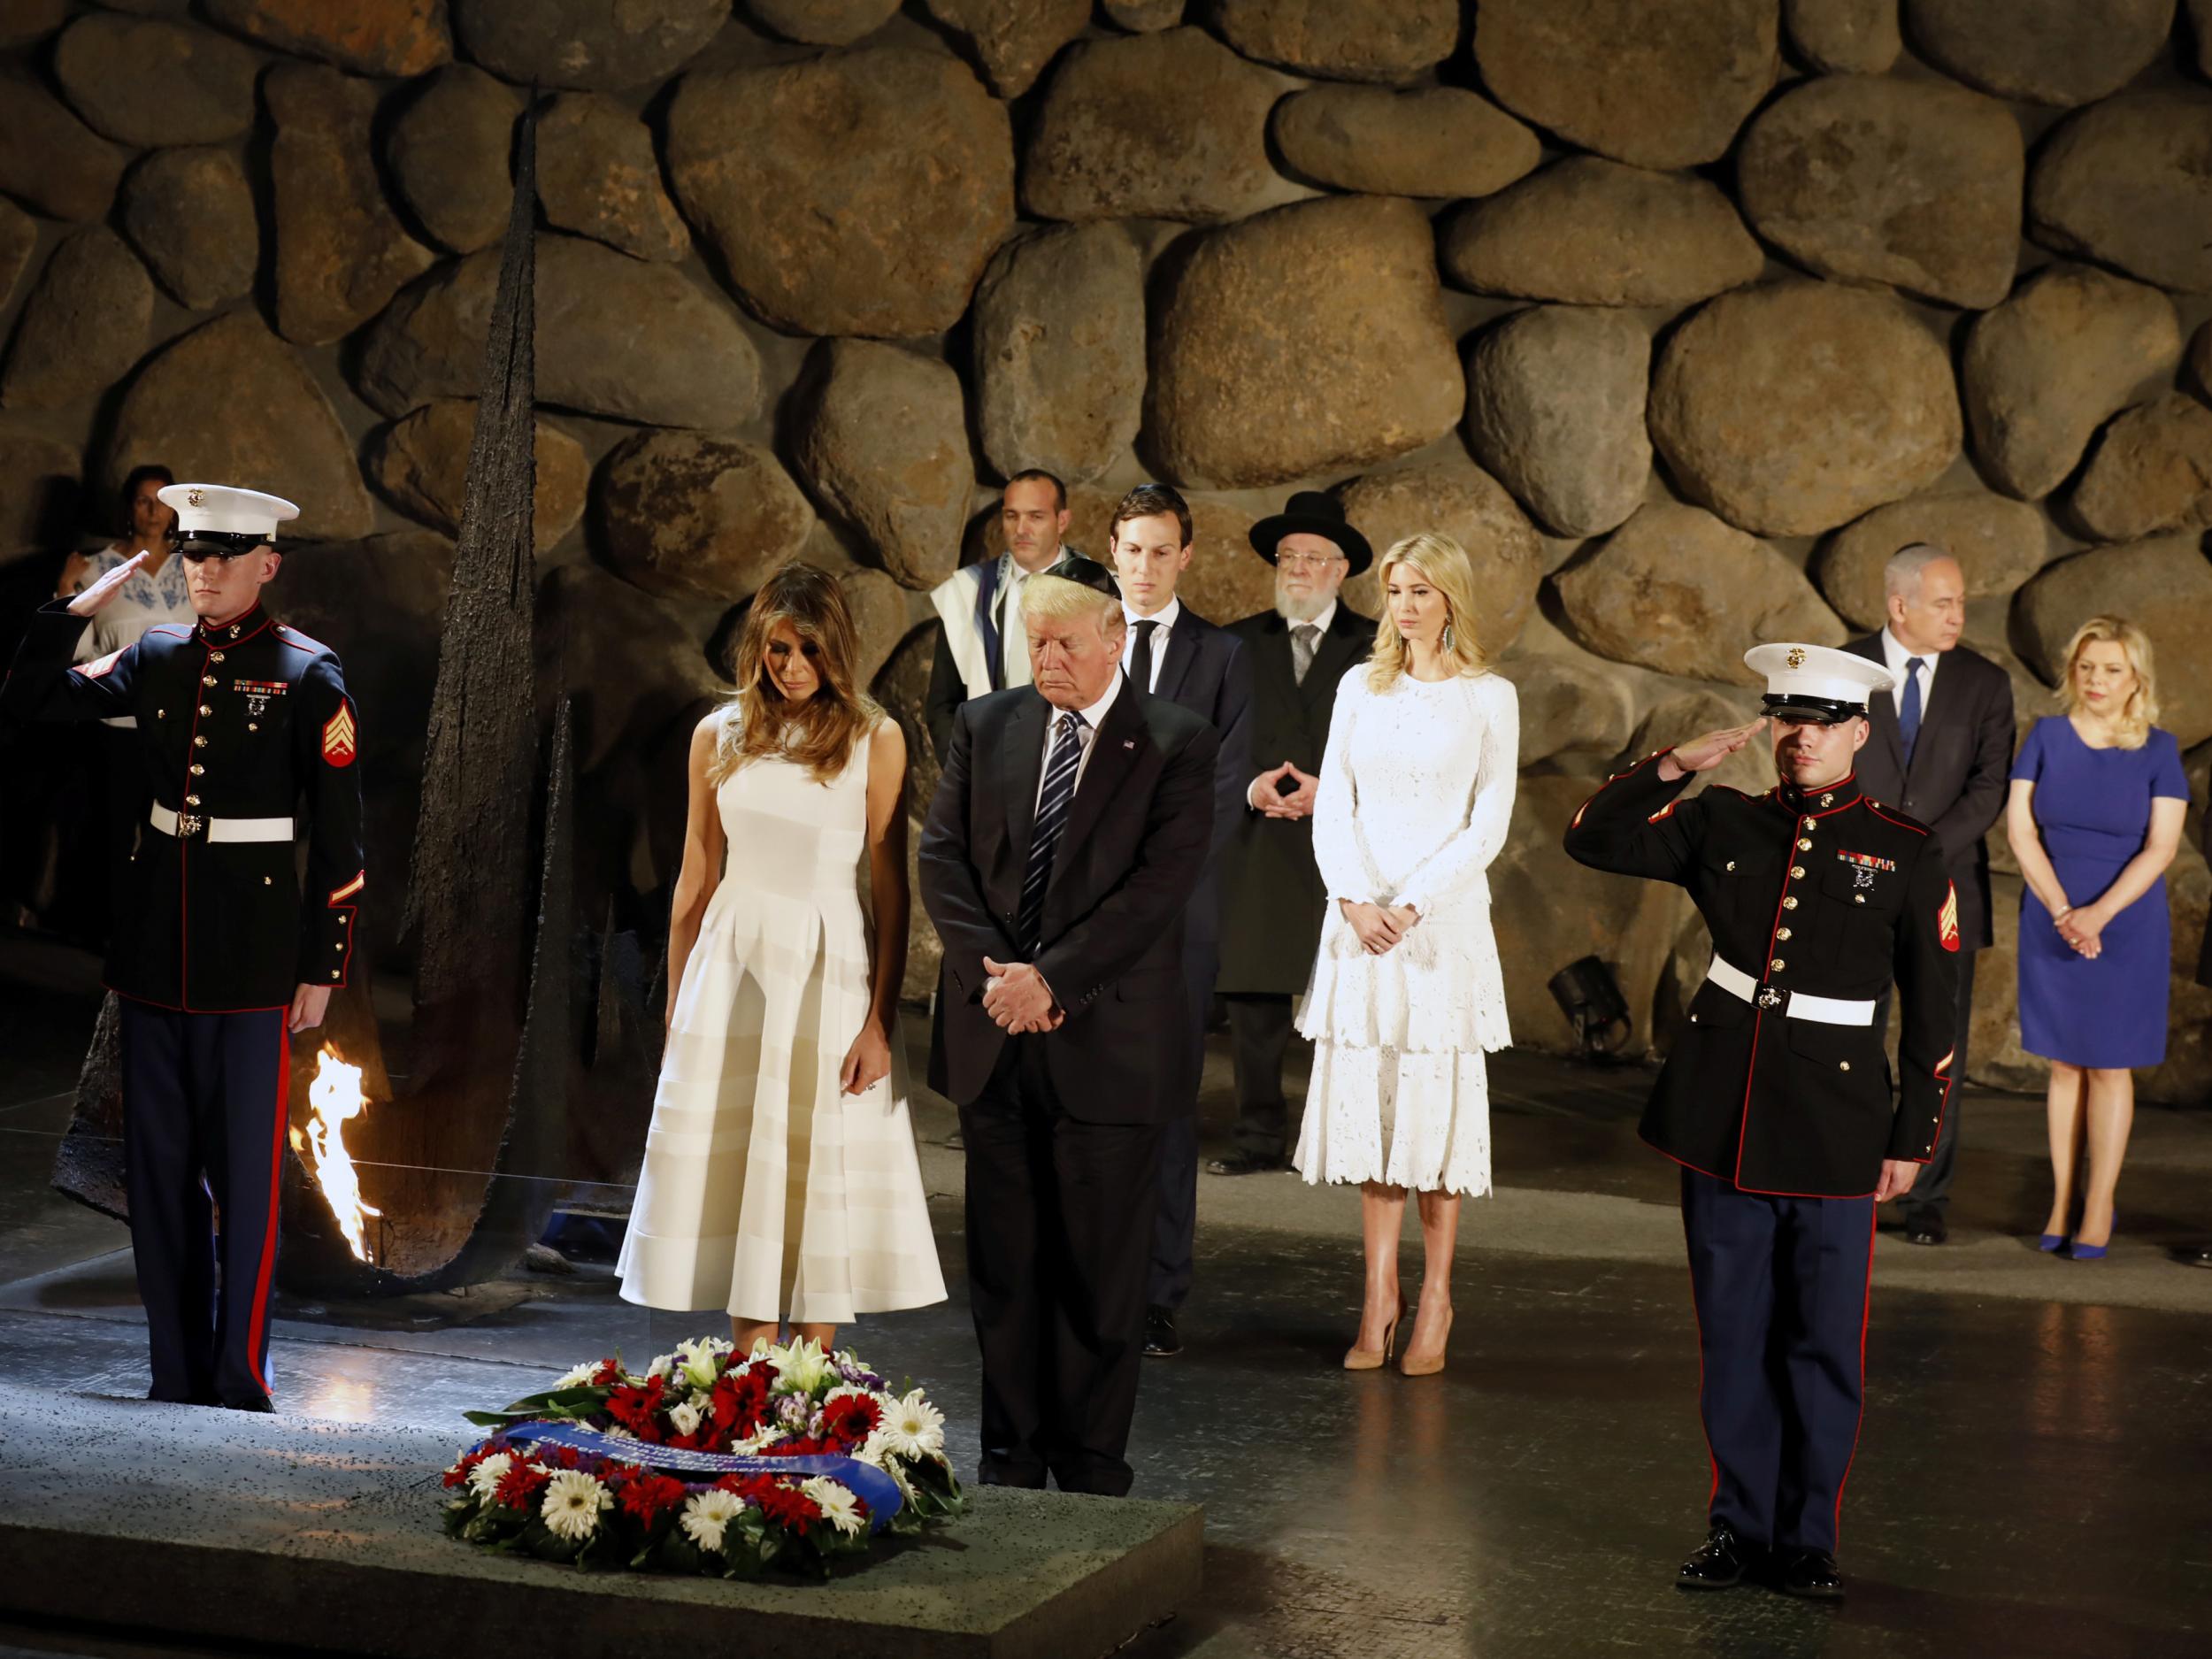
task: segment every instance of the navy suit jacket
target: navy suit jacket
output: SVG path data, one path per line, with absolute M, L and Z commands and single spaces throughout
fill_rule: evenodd
M 1191 1045 L 1161 1039 L 1185 1021 L 1184 915 L 1211 844 L 1217 736 L 1209 724 L 1174 703 L 1125 684 L 1102 721 L 1074 794 L 1047 886 L 1035 965 L 1067 1014 L 1064 1025 L 1041 1038 L 1055 1095 L 1070 1118 L 1094 1123 L 1150 1123 L 1187 1108 L 1195 1085 Z M 995 692 L 961 705 L 918 850 L 918 887 L 943 949 L 929 1083 L 960 1105 L 972 1104 L 987 1084 L 1007 1036 L 982 1008 L 986 956 L 1002 964 L 1031 959 L 1015 941 L 1051 705 L 1031 687 Z

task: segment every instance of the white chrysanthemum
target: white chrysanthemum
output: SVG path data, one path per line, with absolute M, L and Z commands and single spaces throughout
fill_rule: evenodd
M 889 1401 L 878 1432 L 887 1449 L 903 1457 L 933 1455 L 942 1449 L 944 1415 L 927 1402 L 919 1388 Z
M 733 1442 L 729 1449 L 732 1454 L 741 1455 L 752 1455 L 759 1452 L 785 1438 L 784 1430 L 769 1424 L 753 1434 Z
M 718 1551 L 722 1548 L 726 1527 L 743 1510 L 743 1502 L 733 1493 L 717 1487 L 709 1487 L 690 1496 L 680 1515 L 680 1525 L 691 1541 L 703 1549 Z
M 557 1379 L 553 1386 L 556 1390 L 571 1388 L 589 1383 L 599 1369 L 597 1363 L 588 1362 L 572 1368 Z
M 690 1435 L 695 1432 L 703 1419 L 701 1410 L 688 1401 L 683 1401 L 671 1408 L 668 1414 L 672 1424 L 680 1434 Z
M 630 1430 L 618 1423 L 609 1423 L 605 1427 L 598 1432 L 606 1438 L 626 1440 L 634 1440 L 639 1438 Z
M 768 1357 L 780 1372 L 776 1386 L 778 1391 L 812 1394 L 835 1374 L 830 1361 L 819 1345 L 811 1339 L 800 1338 L 787 1347 L 771 1348 Z
M 468 1485 L 472 1494 L 480 1501 L 488 1502 L 492 1500 L 496 1487 L 514 1462 L 511 1454 L 502 1452 L 487 1458 L 474 1466 L 468 1475 Z
M 666 1377 L 673 1369 L 677 1363 L 677 1356 L 673 1353 L 658 1356 L 653 1360 L 646 1374 L 648 1379 Z
M 858 1533 L 866 1524 L 860 1512 L 857 1498 L 850 1490 L 837 1481 L 826 1477 L 814 1477 L 801 1483 L 801 1492 L 815 1502 L 826 1520 L 841 1533 L 850 1535 Z
M 541 1520 L 554 1534 L 572 1541 L 588 1539 L 596 1531 L 600 1512 L 611 1507 L 612 1499 L 597 1479 L 580 1471 L 563 1471 L 552 1476 L 541 1506 Z

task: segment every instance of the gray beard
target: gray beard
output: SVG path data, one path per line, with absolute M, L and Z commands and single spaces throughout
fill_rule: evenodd
M 1300 600 L 1286 594 L 1278 587 L 1273 605 L 1277 614 L 1287 623 L 1311 622 L 1328 609 L 1333 596 L 1310 597 Z

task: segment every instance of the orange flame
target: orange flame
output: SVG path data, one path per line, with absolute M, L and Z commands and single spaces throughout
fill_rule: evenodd
M 312 1116 L 304 1136 L 296 1126 L 289 1132 L 293 1148 L 310 1154 L 316 1179 L 356 1259 L 372 1261 L 364 1240 L 365 1218 L 383 1213 L 362 1200 L 357 1169 L 343 1143 L 343 1125 L 363 1112 L 368 1104 L 361 1088 L 362 1068 L 342 1062 L 327 1044 L 319 1052 L 317 1074 L 309 1088 Z

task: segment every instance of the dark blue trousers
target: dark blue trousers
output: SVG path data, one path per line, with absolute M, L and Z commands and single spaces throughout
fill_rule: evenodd
M 270 1394 L 268 1309 L 277 1245 L 280 1159 L 288 1126 L 288 1043 L 285 1010 L 222 1013 L 182 1013 L 125 998 L 119 1005 L 127 1182 L 136 1279 L 147 1318 L 154 1400 L 240 1405 Z
M 1742 1192 L 1730 1183 L 1685 1167 L 1681 1175 L 1682 1207 L 1698 1323 L 1702 1370 L 1700 1401 L 1713 1468 L 1709 1520 L 1729 1523 L 1744 1539 L 1762 1547 L 1836 1551 L 1842 1491 L 1857 1440 L 1863 1395 L 1863 1344 L 1870 1282 L 1873 1199 L 1778 1197 Z

